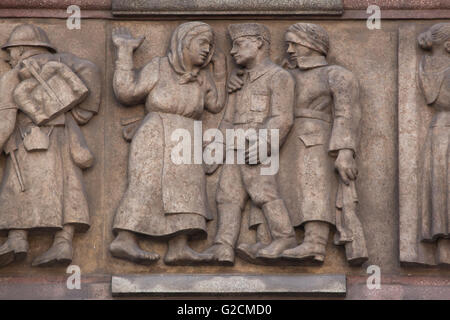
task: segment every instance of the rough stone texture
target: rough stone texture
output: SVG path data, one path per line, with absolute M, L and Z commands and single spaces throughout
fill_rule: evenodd
M 71 5 L 78 5 L 81 9 L 94 10 L 109 10 L 111 7 L 111 0 L 52 0 L 29 0 L 21 1 L 9 0 L 5 0 L 0 4 L 0 8 L 8 8 L 23 9 L 27 8 L 40 9 L 65 9 Z
M 410 9 L 416 10 L 429 9 L 450 9 L 450 3 L 446 0 L 343 0 L 343 5 L 346 10 L 365 10 L 370 5 L 378 5 L 382 9 L 388 10 L 389 9 L 403 10 Z
M 270 2 L 259 0 L 246 1 L 238 0 L 198 0 L 186 2 L 181 0 L 159 1 L 151 0 L 141 1 L 119 0 L 112 0 L 112 6 L 113 14 L 118 15 L 199 15 L 203 14 L 212 15 L 272 15 L 287 14 L 291 15 L 312 14 L 338 14 L 342 13 L 342 4 L 341 0 L 324 0 L 314 1 L 310 0 L 292 1 L 282 1 Z
M 450 3 L 445 0 L 334 0 L 327 3 L 341 3 L 340 7 L 346 10 L 366 10 L 369 5 L 373 4 L 377 5 L 386 10 L 392 9 L 397 10 L 413 10 L 436 9 L 450 9 Z M 42 9 L 64 9 L 71 5 L 78 5 L 80 8 L 88 10 L 110 10 L 111 7 L 114 0 L 44 0 L 46 1 L 38 0 L 17 1 L 15 0 L 3 0 L 0 4 L 0 8 L 14 8 L 21 9 L 25 8 Z M 322 0 L 318 2 L 326 3 L 326 0 Z M 125 3 L 125 0 L 118 0 Z
M 196 275 L 181 274 L 177 275 L 124 276 L 112 276 L 112 295 L 140 294 L 169 296 L 176 295 L 249 295 L 255 294 L 270 295 L 287 295 L 291 296 L 304 295 L 345 295 L 346 291 L 346 279 L 344 275 L 300 275 L 296 276 L 284 275 L 267 275 L 263 276 L 249 275 L 224 275 L 220 276 L 212 275 Z

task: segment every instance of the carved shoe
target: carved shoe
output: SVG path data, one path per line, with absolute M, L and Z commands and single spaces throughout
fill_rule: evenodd
M 222 265 L 234 265 L 234 261 L 235 257 L 234 248 L 228 245 L 224 244 L 214 244 L 203 252 L 205 254 L 211 255 L 210 261 L 216 262 Z
M 305 242 L 300 245 L 292 249 L 285 250 L 282 255 L 282 257 L 291 260 L 303 261 L 304 260 L 311 260 L 320 263 L 324 261 L 326 250 L 326 246 L 322 244 L 310 242 Z
M 48 250 L 33 260 L 32 265 L 33 266 L 46 267 L 51 266 L 57 264 L 65 265 L 69 265 L 72 261 L 72 243 L 64 239 L 55 239 L 55 241 L 49 250 Z
M 237 254 L 240 258 L 250 262 L 255 262 L 253 261 L 257 259 L 257 254 L 259 250 L 268 245 L 266 245 L 260 242 L 256 242 L 258 243 L 250 244 L 246 243 L 242 243 L 237 247 L 236 252 Z
M 25 259 L 28 249 L 28 242 L 26 239 L 16 238 L 11 238 L 9 237 L 7 241 L 0 247 L 0 267 L 6 266 L 14 261 L 21 261 Z
M 284 238 L 273 240 L 272 243 L 265 247 L 259 250 L 256 256 L 258 258 L 271 259 L 275 259 L 280 257 L 283 252 L 287 249 L 294 248 L 297 244 L 297 242 L 295 237 L 290 237 L 288 238 Z

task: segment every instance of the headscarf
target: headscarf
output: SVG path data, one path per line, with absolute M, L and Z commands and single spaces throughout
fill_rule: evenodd
M 329 48 L 329 38 L 327 32 L 321 26 L 313 24 L 307 23 L 297 23 L 290 26 L 287 30 L 287 32 L 290 32 L 296 36 L 296 40 L 295 42 L 299 44 L 321 53 L 325 56 L 328 54 Z
M 214 53 L 214 40 L 211 49 L 207 58 L 202 66 L 189 70 L 185 63 L 183 53 L 183 48 L 187 45 L 189 45 L 191 40 L 195 37 L 205 32 L 211 32 L 214 36 L 214 34 L 211 28 L 208 24 L 201 22 L 189 22 L 179 25 L 172 34 L 170 45 L 168 52 L 168 56 L 169 62 L 177 74 L 181 75 L 180 84 L 184 84 L 193 81 L 197 81 L 197 77 L 200 70 L 202 68 L 209 64 Z
M 450 60 L 448 56 L 442 57 L 430 55 L 424 55 L 421 60 L 419 67 L 419 84 L 425 97 L 426 103 L 430 105 L 436 101 L 440 93 L 444 78 L 450 68 Z M 450 40 L 450 23 L 440 23 L 434 25 L 418 36 L 418 43 L 421 48 L 425 50 L 431 50 L 433 46 L 438 45 Z

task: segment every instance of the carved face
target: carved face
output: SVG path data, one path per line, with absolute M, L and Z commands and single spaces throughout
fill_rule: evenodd
M 23 48 L 21 47 L 8 47 L 10 48 L 6 48 L 9 57 L 7 60 L 7 61 L 13 69 L 19 62 L 20 60 L 20 58 L 23 52 Z
M 298 41 L 296 36 L 292 33 L 291 32 L 287 32 L 285 38 L 285 39 L 287 46 L 287 52 L 289 56 L 289 59 L 291 63 L 297 64 L 297 60 L 298 58 L 312 55 L 315 51 L 296 42 Z
M 239 37 L 233 41 L 233 46 L 230 52 L 234 59 L 237 64 L 244 67 L 251 63 L 256 57 L 258 53 L 259 49 L 262 45 L 262 41 L 260 39 L 252 37 Z
M 192 65 L 198 66 L 202 66 L 205 62 L 212 48 L 213 35 L 209 32 L 205 32 L 198 35 L 192 39 L 187 49 L 187 52 Z

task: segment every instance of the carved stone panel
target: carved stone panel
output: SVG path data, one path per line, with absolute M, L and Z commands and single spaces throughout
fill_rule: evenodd
M 383 41 L 390 49 L 395 47 L 395 33 L 385 32 L 369 38 L 367 51 L 359 53 L 361 59 L 355 59 L 352 55 L 348 43 L 358 43 L 347 29 L 333 30 L 329 23 L 317 23 L 302 33 L 298 31 L 300 38 L 309 32 L 314 35 L 319 32 L 329 39 L 326 57 L 319 47 L 314 49 L 318 53 L 318 57 L 304 63 L 313 65 L 313 70 L 323 69 L 333 79 L 340 79 L 335 82 L 336 88 L 342 89 L 345 106 L 352 106 L 350 112 L 355 118 L 348 124 L 343 124 L 343 130 L 336 134 L 346 137 L 347 131 L 350 138 L 335 138 L 334 140 L 354 139 L 353 146 L 336 148 L 350 151 L 344 166 L 350 165 L 349 174 L 353 176 L 351 162 L 355 155 L 358 180 L 349 184 L 348 193 L 344 182 L 339 186 L 340 175 L 334 168 L 337 152 L 328 152 L 330 141 L 325 129 L 322 144 L 318 144 L 321 148 L 326 146 L 327 150 L 321 151 L 325 155 L 317 163 L 318 168 L 325 166 L 323 186 L 330 189 L 323 191 L 324 204 L 328 209 L 323 211 L 333 222 L 324 219 L 324 223 L 310 223 L 314 227 L 308 229 L 309 238 L 324 244 L 315 245 L 310 248 L 301 247 L 294 251 L 293 257 L 282 257 L 282 252 L 289 248 L 280 248 L 276 258 L 255 257 L 252 249 L 260 249 L 272 242 L 270 225 L 264 212 L 264 203 L 257 199 L 262 195 L 262 183 L 256 183 L 255 204 L 246 186 L 242 189 L 244 202 L 238 197 L 239 201 L 223 210 L 217 202 L 230 196 L 230 192 L 236 192 L 236 187 L 241 178 L 237 178 L 236 183 L 231 173 L 224 174 L 227 164 L 220 166 L 210 175 L 206 177 L 207 205 L 212 219 L 207 221 L 206 228 L 207 236 L 206 241 L 189 235 L 189 247 L 195 252 L 203 254 L 197 261 L 187 260 L 173 263 L 164 261 L 164 257 L 170 252 L 171 238 L 148 234 L 142 230 L 135 231 L 131 237 L 141 249 L 151 253 L 149 261 L 150 267 L 127 262 L 123 259 L 109 258 L 108 266 L 113 270 L 118 270 L 122 273 L 134 270 L 157 272 L 161 270 L 189 270 L 189 265 L 194 264 L 198 272 L 215 269 L 217 264 L 224 270 L 255 270 L 253 266 L 261 264 L 275 266 L 281 264 L 298 271 L 304 267 L 313 266 L 320 270 L 338 270 L 349 265 L 347 259 L 352 264 L 359 265 L 369 259 L 372 252 L 386 252 L 374 261 L 386 261 L 387 265 L 395 263 L 395 252 L 382 247 L 388 245 L 378 241 L 371 242 L 364 239 L 383 237 L 376 232 L 383 226 L 393 227 L 393 213 L 388 217 L 389 211 L 380 207 L 389 206 L 390 201 L 370 197 L 373 189 L 387 184 L 380 181 L 388 177 L 375 175 L 375 180 L 369 179 L 368 168 L 378 166 L 378 170 L 391 170 L 390 165 L 374 157 L 380 144 L 366 144 L 370 138 L 368 128 L 374 132 L 381 130 L 385 134 L 393 134 L 394 130 L 386 122 L 372 121 L 373 117 L 382 117 L 391 120 L 389 101 L 394 98 L 393 89 L 388 86 L 381 99 L 372 93 L 378 89 L 376 80 L 377 76 L 369 77 L 372 72 L 380 73 L 384 81 L 393 81 L 395 77 L 386 64 L 386 71 L 373 70 L 364 61 L 363 57 L 367 56 L 375 60 L 379 52 L 374 51 L 379 41 Z M 137 153 L 128 142 L 140 129 L 140 119 L 149 115 L 145 108 L 154 108 L 154 103 L 147 106 L 135 105 L 144 102 L 131 101 L 124 104 L 117 100 L 117 87 L 114 94 L 109 96 L 111 111 L 107 118 L 108 125 L 107 144 L 116 148 L 108 150 L 107 165 L 114 174 L 107 178 L 113 183 L 107 183 L 111 201 L 107 204 L 111 222 L 116 223 L 118 211 L 125 214 L 120 223 L 133 223 L 139 228 L 145 227 L 151 224 L 138 224 L 132 219 L 128 222 L 126 213 L 131 210 L 122 210 L 124 195 L 127 195 L 127 173 L 124 168 L 130 169 L 130 155 Z M 314 76 L 295 79 L 296 73 L 303 74 L 303 70 L 297 69 L 289 61 L 289 42 L 286 38 L 287 31 L 294 28 L 296 21 L 286 21 L 275 26 L 260 24 L 227 24 L 220 22 L 208 21 L 214 33 L 215 46 L 222 51 L 227 59 L 229 87 L 232 87 L 233 77 L 245 81 L 246 66 L 233 58 L 233 32 L 238 36 L 266 28 L 270 38 L 270 55 L 275 71 L 285 74 L 284 79 L 292 77 L 295 81 L 304 81 L 300 86 L 314 88 L 320 85 L 320 79 L 314 81 Z M 298 127 L 294 123 L 303 118 L 294 104 L 292 114 L 292 127 L 288 127 L 288 134 L 281 141 L 280 165 L 275 184 L 280 193 L 279 204 L 273 211 L 279 221 L 285 206 L 296 235 L 295 243 L 290 244 L 291 248 L 301 245 L 304 240 L 305 223 L 299 215 L 303 201 L 299 201 L 299 187 L 302 182 L 298 171 L 304 164 L 299 163 L 299 154 L 296 148 L 310 142 L 314 135 L 298 132 Z M 133 62 L 133 66 L 142 72 L 159 64 L 160 73 L 171 69 L 171 63 L 163 64 L 181 24 L 175 22 L 135 24 L 128 22 L 123 22 L 112 25 L 112 39 L 118 34 L 142 44 L 133 52 L 128 50 L 127 61 Z M 206 109 L 203 113 L 203 132 L 210 128 L 220 128 L 229 106 L 234 104 L 233 99 L 246 89 L 242 88 L 228 93 L 227 105 L 217 116 Z M 120 78 L 114 78 L 118 71 L 131 70 L 119 62 L 118 52 L 110 58 L 111 73 L 107 76 L 113 80 L 112 86 L 120 85 Z M 228 232 L 235 228 L 228 248 L 217 249 L 217 245 L 222 234 L 221 228 Z M 165 180 L 165 187 L 170 189 L 173 182 L 175 188 L 186 189 L 183 185 L 185 179 Z M 108 243 L 114 243 L 114 238 L 120 229 L 130 230 L 128 227 L 115 228 L 113 223 L 114 233 L 110 232 Z M 331 129 L 333 118 L 330 114 L 326 119 L 316 121 L 325 124 Z M 221 179 L 224 186 L 229 184 L 234 187 L 220 196 Z M 387 114 L 380 114 L 369 106 L 376 105 L 386 110 Z M 379 215 L 387 217 L 380 220 L 369 212 L 380 209 Z M 317 187 L 306 182 L 303 192 L 307 192 Z M 113 40 L 109 42 L 109 51 L 113 52 L 117 50 Z M 320 181 L 318 177 L 308 177 L 303 181 Z M 151 71 L 146 79 L 152 80 L 157 74 Z M 394 152 L 394 148 L 384 145 L 385 152 Z M 140 203 L 139 196 L 132 198 L 135 204 Z M 134 168 L 145 169 L 138 162 Z M 162 205 L 169 205 L 162 196 Z M 389 61 L 393 66 L 395 61 L 393 56 Z M 185 267 L 174 267 L 173 264 L 181 264 Z M 143 210 L 143 217 L 151 212 Z M 323 25 L 325 31 L 316 31 Z M 294 90 L 293 95 L 303 94 Z M 231 112 L 232 123 L 236 119 Z M 392 230 L 387 233 L 395 237 Z M 347 245 L 340 247 L 332 243 Z M 138 38 L 145 35 L 146 39 L 142 40 Z M 150 162 L 140 161 L 148 166 Z M 316 220 L 311 217 L 304 221 Z M 330 110 L 336 106 L 329 104 Z M 155 222 L 152 226 L 157 226 L 159 222 Z M 280 81 L 273 81 L 274 86 Z M 285 99 L 289 94 L 282 94 Z M 336 216 L 340 217 L 336 224 Z M 303 258 L 303 250 L 307 252 Z M 124 89 L 130 89 L 125 84 Z M 112 254 L 120 258 L 119 254 Z M 172 200 L 171 205 L 177 202 Z M 351 148 L 356 148 L 356 153 Z
M 447 93 L 450 88 L 447 80 L 450 63 L 447 45 L 450 34 L 450 29 L 448 24 L 443 23 L 432 26 L 420 25 L 404 25 L 399 32 L 399 182 L 400 204 L 400 261 L 406 265 L 434 265 L 448 266 L 450 262 L 450 240 L 446 239 L 449 233 L 448 196 L 448 180 L 446 172 L 448 164 L 447 146 L 448 142 L 446 130 L 448 126 L 447 115 L 448 104 Z
M 24 23 L 3 23 L 1 40 L 4 58 L 10 63 L 2 65 L 1 91 L 2 107 L 1 144 L 5 155 L 0 193 L 1 203 L 0 228 L 5 240 L 0 249 L 2 270 L 8 271 L 22 265 L 64 267 L 74 261 L 81 263 L 81 259 L 95 256 L 96 247 L 101 247 L 101 219 L 98 212 L 101 205 L 101 186 L 94 187 L 94 181 L 101 182 L 102 154 L 102 142 L 100 134 L 103 125 L 97 114 L 102 113 L 103 67 L 100 55 L 104 53 L 101 46 L 102 24 L 89 24 L 97 28 L 98 44 L 86 50 L 82 44 L 85 40 L 81 34 L 69 36 L 72 46 L 65 44 L 63 35 L 55 35 L 54 30 L 60 28 L 56 24 L 44 26 Z M 85 265 L 86 271 L 96 269 L 100 261 L 93 259 Z M 93 247 L 86 246 L 83 242 L 90 238 Z M 39 272 L 35 269 L 26 273 Z

